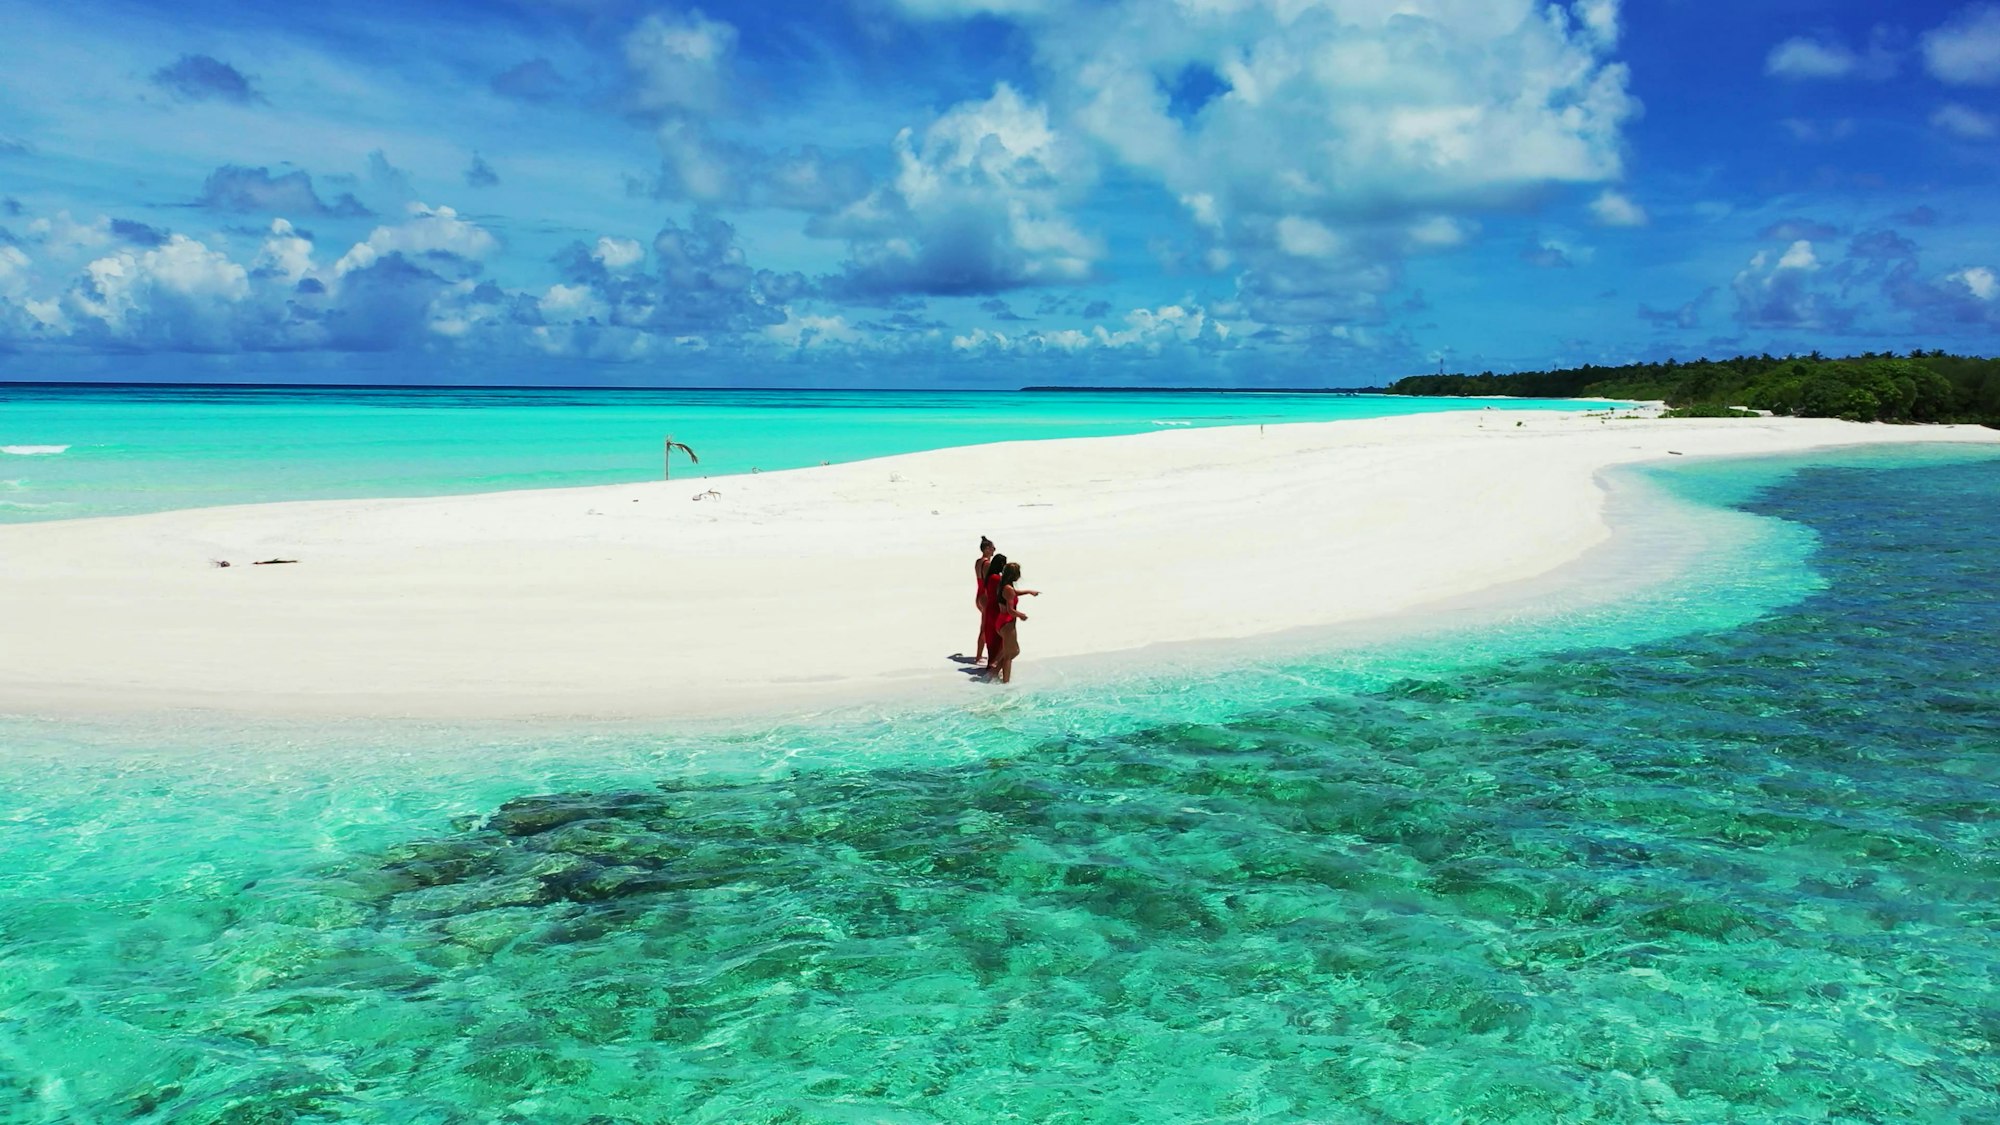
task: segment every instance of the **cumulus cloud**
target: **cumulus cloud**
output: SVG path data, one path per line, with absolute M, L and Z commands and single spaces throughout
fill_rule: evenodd
M 1086 279 L 1103 250 L 1096 240 L 1079 231 L 1062 208 L 1088 185 L 1091 173 L 1085 154 L 1053 129 L 1047 110 L 1002 82 L 988 99 L 956 105 L 918 136 L 905 128 L 893 142 L 898 168 L 892 181 L 838 212 L 814 222 L 814 233 L 848 239 L 851 255 L 842 274 L 828 282 L 833 289 L 852 297 L 871 299 L 898 294 L 988 294 L 1029 285 L 1070 283 Z
M 59 255 L 67 255 L 79 252 L 94 252 L 117 241 L 118 237 L 113 231 L 111 218 L 101 215 L 91 222 L 77 222 L 67 209 L 58 211 L 53 217 L 39 217 L 28 223 L 27 230 L 31 238 L 43 247 Z
M 1961 283 L 1976 299 L 1990 303 L 2000 297 L 2000 280 L 1992 269 L 1983 267 L 1969 267 L 1949 275 L 1947 279 Z
M 208 176 L 196 205 L 214 210 L 256 214 L 280 214 L 359 218 L 371 217 L 373 213 L 349 193 L 341 193 L 331 205 L 322 201 L 313 187 L 310 175 L 302 169 L 275 176 L 266 168 L 225 165 Z
M 1831 296 L 1814 286 L 1815 278 L 1822 267 L 1812 242 L 1803 239 L 1792 242 L 1780 255 L 1760 250 L 1733 279 L 1732 287 L 1737 303 L 1736 317 L 1745 327 L 1761 328 L 1846 330 L 1854 321 L 1855 309 L 1837 304 Z
M 1595 220 L 1602 225 L 1620 227 L 1642 226 L 1648 222 L 1647 212 L 1642 207 L 1621 193 L 1607 189 L 1595 198 L 1590 205 L 1590 210 Z
M 703 215 L 684 226 L 669 221 L 650 245 L 609 234 L 557 256 L 563 280 L 532 291 L 512 290 L 482 277 L 482 262 L 500 249 L 494 235 L 448 208 L 414 204 L 403 222 L 379 225 L 362 241 L 322 254 L 310 235 L 282 217 L 271 220 L 251 249 L 215 244 L 106 217 L 79 223 L 64 213 L 31 224 L 32 242 L 0 248 L 0 347 L 70 345 L 116 350 L 195 351 L 484 349 L 627 361 L 695 348 L 764 348 L 861 341 L 869 334 L 798 306 L 814 294 L 803 276 L 753 268 L 728 223 Z M 765 329 L 790 322 L 801 331 L 791 339 Z
M 1935 128 L 1962 138 L 1973 140 L 1988 140 L 2000 135 L 2000 121 L 1992 115 L 1981 112 L 1960 103 L 1947 103 L 1937 108 L 1930 117 L 1930 122 Z
M 598 239 L 590 256 L 611 273 L 623 273 L 643 263 L 645 249 L 637 240 L 605 236 Z
M 1615 4 L 1591 5 L 1591 18 L 1579 24 L 1563 9 L 1517 0 L 1471 6 L 1428 0 L 1393 5 L 1305 5 L 1273 1 L 1199 7 L 1177 20 L 1160 20 L 1148 4 L 1113 5 L 1086 34 L 1052 27 L 1039 41 L 1055 72 L 1068 77 L 1080 106 L 1076 121 L 1133 165 L 1157 173 L 1181 198 L 1201 201 L 1220 222 L 1245 213 L 1274 217 L 1297 214 L 1323 220 L 1453 210 L 1463 204 L 1492 202 L 1544 183 L 1603 181 L 1620 169 L 1618 128 L 1638 108 L 1626 92 L 1626 69 L 1603 58 L 1616 32 Z M 1174 120 L 1156 75 L 1192 63 L 1212 70 L 1227 87 L 1188 122 Z
M 767 327 L 765 331 L 769 337 L 789 347 L 800 349 L 858 343 L 863 340 L 862 334 L 847 323 L 844 317 L 837 315 L 796 314 L 787 308 L 785 321 Z
M 403 224 L 377 226 L 364 241 L 355 245 L 335 263 L 334 272 L 336 276 L 367 268 L 391 255 L 427 259 L 433 262 L 462 268 L 469 264 L 473 266 L 499 248 L 498 240 L 482 227 L 463 219 L 449 205 L 432 208 L 419 202 L 408 205 L 409 218 Z
M 535 333 L 535 345 L 551 354 L 625 360 L 674 349 L 744 346 L 750 340 L 801 345 L 798 333 L 815 332 L 805 345 L 848 339 L 844 333 L 831 332 L 831 321 L 813 327 L 810 312 L 794 312 L 791 306 L 812 293 L 802 275 L 758 269 L 750 262 L 731 224 L 704 212 L 683 225 L 669 220 L 647 246 L 633 239 L 605 236 L 592 243 L 576 242 L 556 255 L 556 264 L 565 281 L 540 298 L 542 325 Z M 794 328 L 773 333 L 768 329 L 790 323 Z
M 1896 306 L 1910 313 L 1917 327 L 1934 331 L 1970 327 L 1989 329 L 2000 328 L 2000 275 L 1991 267 L 1980 265 L 1962 267 L 1933 278 L 1923 278 L 1914 263 L 1893 275 L 1884 288 Z
M 1984 3 L 1969 6 L 1942 25 L 1922 36 L 1921 47 L 1927 71 L 1938 80 L 1955 85 L 1992 85 L 2000 82 L 2000 5 Z
M 979 328 L 952 337 L 950 347 L 957 352 L 1040 352 L 1077 353 L 1095 350 L 1135 350 L 1155 355 L 1171 347 L 1213 351 L 1228 345 L 1232 330 L 1197 304 L 1179 304 L 1135 309 L 1125 315 L 1123 326 L 1114 328 L 1101 324 L 1081 329 L 1035 330 L 1012 333 Z
M 64 309 L 80 330 L 106 344 L 174 350 L 214 351 L 229 350 L 237 343 L 233 323 L 235 308 L 251 294 L 247 271 L 224 254 L 177 233 L 153 249 L 124 251 L 91 261 L 64 300 Z
M 286 218 L 273 219 L 252 266 L 253 277 L 272 278 L 295 285 L 314 270 L 312 240 L 297 230 Z
M 1194 255 L 1211 269 L 1240 268 L 1239 295 L 1259 318 L 1295 324 L 1318 317 L 1365 321 L 1380 318 L 1380 296 L 1395 285 L 1401 257 L 1438 245 L 1436 215 L 1456 218 L 1460 237 L 1470 232 L 1465 216 L 1524 204 L 1551 183 L 1606 184 L 1622 172 L 1622 126 L 1638 112 L 1625 67 L 1611 58 L 1619 33 L 1617 4 L 1607 0 L 1571 5 L 1512 0 L 1478 4 L 1417 0 L 1391 5 L 1260 0 L 1183 6 L 1168 20 L 1150 3 L 1126 2 L 1066 5 L 1058 18 L 1024 17 L 1064 122 L 1181 201 L 1211 249 Z M 1182 75 L 1213 76 L 1200 100 L 1177 97 Z
M 173 63 L 154 72 L 150 79 L 152 83 L 183 101 L 223 101 L 246 105 L 267 100 L 247 77 L 228 63 L 203 54 L 185 54 Z

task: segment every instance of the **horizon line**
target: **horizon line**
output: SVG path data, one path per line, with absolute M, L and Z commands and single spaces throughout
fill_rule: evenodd
M 191 387 L 237 389 L 448 390 L 625 391 L 743 391 L 947 393 L 955 394 L 1043 392 L 1051 391 L 1225 393 L 1362 393 L 1383 391 L 1379 386 L 1335 387 L 1239 387 L 1034 385 L 988 388 L 903 387 L 745 386 L 705 385 L 695 386 L 548 384 L 247 382 L 130 380 L 28 380 L 0 379 L 0 388 L 15 387 Z

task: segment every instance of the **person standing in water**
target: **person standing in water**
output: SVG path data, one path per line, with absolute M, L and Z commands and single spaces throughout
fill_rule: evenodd
M 1022 567 L 1017 563 L 1005 563 L 1000 576 L 1001 584 L 997 592 L 995 617 L 997 628 L 994 652 L 997 658 L 997 678 L 1002 684 L 1011 682 L 1012 663 L 1019 651 L 1016 622 L 1027 619 L 1027 615 L 1019 609 L 1019 597 L 1024 596 L 1038 596 L 1040 591 L 1020 588 L 1018 584 Z
M 975 607 L 980 613 L 980 623 L 972 663 L 980 663 L 986 652 L 988 624 L 987 572 L 996 547 L 989 538 L 982 536 L 979 542 L 980 555 L 975 561 Z

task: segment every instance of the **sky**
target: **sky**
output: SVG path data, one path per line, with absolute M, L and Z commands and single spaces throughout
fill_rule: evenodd
M 1436 370 L 1481 372 L 1740 354 L 1930 350 L 1993 354 L 2000 309 L 2000 3 L 1711 0 L 824 0 L 682 6 L 621 0 L 138 4 L 0 2 L 0 380 L 982 388 L 1029 385 L 1360 386 Z

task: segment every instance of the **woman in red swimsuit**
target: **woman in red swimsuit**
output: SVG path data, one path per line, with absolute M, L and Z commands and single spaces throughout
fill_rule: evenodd
M 987 630 L 987 599 L 986 574 L 995 552 L 995 546 L 989 538 L 982 536 L 979 543 L 980 555 L 975 561 L 975 607 L 980 613 L 980 625 L 972 660 L 975 664 L 980 663 L 986 651 Z
M 1000 587 L 995 598 L 996 609 L 995 618 L 997 626 L 996 635 L 989 643 L 990 649 L 997 657 L 998 680 L 1002 683 L 1011 683 L 1012 662 L 1020 651 L 1015 622 L 1027 619 L 1027 615 L 1018 608 L 1019 596 L 1038 596 L 1039 591 L 1018 588 L 1021 566 L 1017 563 L 1006 563 L 1002 571 Z
M 982 608 L 982 633 L 986 654 L 986 667 L 990 670 L 997 668 L 999 651 L 998 644 L 998 625 L 999 593 L 1002 583 L 1002 573 L 1007 563 L 1005 554 L 997 554 L 990 560 L 983 587 L 984 601 Z

